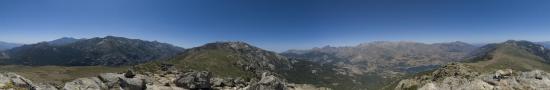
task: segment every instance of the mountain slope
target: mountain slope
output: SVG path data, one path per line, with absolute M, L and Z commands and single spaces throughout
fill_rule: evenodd
M 77 39 L 69 37 L 65 37 L 58 39 L 52 41 L 46 42 L 53 46 L 60 46 L 70 44 L 81 40 L 82 39 Z
M 432 72 L 425 73 L 414 77 L 409 79 L 402 80 L 399 84 L 395 85 L 395 90 L 546 90 L 550 88 L 550 73 L 545 72 L 540 70 L 520 71 L 509 69 L 505 69 L 497 70 L 490 72 L 476 72 L 474 67 L 458 63 L 454 63 L 445 66 Z
M 89 83 L 75 83 L 66 81 L 76 77 L 55 77 L 50 75 L 72 75 L 81 76 L 98 75 L 102 81 L 97 83 L 113 84 L 104 80 L 104 77 L 111 78 L 111 81 L 120 81 L 120 87 L 128 87 L 125 85 L 126 80 L 147 82 L 147 85 L 135 85 L 138 87 L 156 90 L 173 90 L 171 89 L 160 89 L 157 87 L 172 87 L 183 88 L 193 90 L 199 90 L 203 89 L 208 90 L 217 90 L 221 88 L 227 89 L 248 90 L 293 90 L 296 88 L 316 88 L 316 86 L 307 85 L 307 83 L 287 83 L 286 72 L 295 69 L 291 61 L 285 57 L 281 56 L 274 52 L 264 50 L 242 42 L 217 42 L 203 45 L 203 46 L 192 48 L 176 56 L 169 58 L 145 63 L 133 66 L 124 74 L 119 74 L 120 70 L 128 67 L 106 67 L 102 69 L 109 69 L 109 71 L 97 69 L 105 66 L 85 66 L 80 68 L 40 66 L 35 68 L 30 68 L 26 66 L 0 67 L 1 68 L 8 68 L 11 70 L 4 70 L 0 69 L 2 71 L 16 72 L 29 78 L 33 81 L 38 81 L 42 83 L 58 86 L 58 88 L 73 88 L 81 86 L 86 88 Z M 109 74 L 99 74 L 98 72 L 105 72 L 113 72 Z M 77 79 L 73 82 L 78 82 L 83 79 Z M 107 87 L 109 88 L 118 89 L 115 87 Z M 307 90 L 318 90 L 316 89 L 304 89 Z M 82 70 L 82 72 L 74 71 L 76 70 Z M 51 82 L 42 82 L 49 80 Z M 52 72 L 51 74 L 44 72 Z M 131 83 L 134 84 L 141 84 L 139 83 Z M 81 41 L 75 43 L 80 43 Z
M 281 56 L 274 52 L 264 50 L 248 44 L 243 42 L 216 42 L 214 43 L 209 43 L 202 46 L 189 49 L 184 52 L 184 53 L 174 57 L 163 63 L 172 64 L 176 67 L 183 70 L 192 70 L 209 71 L 216 75 L 220 75 L 222 77 L 243 77 L 249 78 L 261 76 L 262 72 L 273 72 L 278 69 L 291 69 L 290 63 L 286 57 Z
M 546 89 L 550 88 L 546 72 L 550 72 L 550 66 L 549 62 L 550 50 L 546 49 L 542 46 L 528 41 L 520 41 L 510 40 L 505 42 L 496 44 L 490 44 L 485 46 L 474 52 L 472 57 L 468 60 L 462 63 L 449 64 L 432 72 L 428 72 L 420 74 L 410 79 L 403 80 L 396 86 L 396 90 L 403 90 L 418 89 L 422 90 L 443 89 L 463 89 L 472 90 L 517 89 L 523 90 L 526 89 Z
M 183 51 L 184 49 L 163 43 L 139 40 L 137 39 L 131 39 L 120 37 L 108 36 L 103 38 L 97 38 L 78 40 L 71 43 L 65 41 L 58 43 L 46 42 L 37 43 L 37 44 L 26 45 L 16 48 L 11 49 L 5 52 L 10 58 L 5 64 L 39 65 L 53 65 L 76 66 L 104 65 L 109 66 L 133 65 L 163 58 L 167 58 L 177 54 Z M 63 40 L 62 38 L 57 40 Z
M 173 58 L 166 61 L 162 61 L 138 65 L 135 69 L 139 72 L 159 72 L 157 70 L 167 66 L 173 66 L 180 70 L 189 71 L 205 71 L 212 72 L 213 77 L 222 78 L 241 78 L 252 81 L 261 79 L 263 73 L 267 73 L 272 74 L 291 83 L 302 84 L 312 84 L 318 86 L 333 88 L 339 90 L 343 90 L 352 89 L 355 84 L 354 82 L 348 82 L 354 79 L 348 76 L 338 74 L 332 69 L 336 69 L 336 67 L 327 65 L 323 65 L 305 60 L 301 60 L 289 59 L 274 52 L 268 51 L 262 49 L 243 42 L 216 42 L 214 43 L 209 43 L 202 46 L 189 49 L 183 53 Z

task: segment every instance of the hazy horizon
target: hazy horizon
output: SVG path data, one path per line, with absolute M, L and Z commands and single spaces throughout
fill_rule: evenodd
M 448 0 L 423 0 L 419 1 L 399 0 L 353 0 L 331 1 L 305 0 L 268 0 L 250 1 L 246 0 L 230 1 L 190 0 L 169 0 L 163 1 L 141 0 L 105 0 L 83 1 L 43 0 L 38 1 L 16 0 L 2 0 L 0 4 L 0 41 L 20 43 L 33 43 L 52 40 L 63 37 L 86 38 L 101 37 L 109 35 L 169 43 L 186 48 L 193 47 L 216 41 L 244 41 L 263 48 L 274 51 L 282 51 L 290 49 L 304 49 L 329 45 L 334 46 L 351 46 L 366 42 L 377 41 L 413 41 L 427 43 L 461 41 L 471 43 L 492 43 L 510 40 L 550 41 L 550 22 L 549 1 L 535 1 L 513 0 L 506 1 L 494 0 L 462 0 L 458 1 Z

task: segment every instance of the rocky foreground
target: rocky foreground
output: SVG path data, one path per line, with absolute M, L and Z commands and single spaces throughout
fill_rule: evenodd
M 502 70 L 498 70 L 493 73 L 480 73 L 473 71 L 469 66 L 462 64 L 454 63 L 445 66 L 431 73 L 415 77 L 411 79 L 402 80 L 394 90 L 550 90 L 550 74 L 539 70 L 535 70 L 527 72 L 515 71 L 508 69 Z
M 160 74 L 136 74 L 130 69 L 127 73 L 105 73 L 95 77 L 91 77 L 81 78 L 65 83 L 64 86 L 55 86 L 39 83 L 35 83 L 15 73 L 0 73 L 0 89 L 5 90 L 331 90 L 327 88 L 318 88 L 311 85 L 299 84 L 291 84 L 286 82 L 286 80 L 279 78 L 269 73 L 263 73 L 262 77 L 258 80 L 245 80 L 238 78 L 215 78 L 210 72 L 202 71 L 178 72 L 168 72 Z

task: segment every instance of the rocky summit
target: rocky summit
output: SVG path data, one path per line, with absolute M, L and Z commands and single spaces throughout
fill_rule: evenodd
M 238 76 L 259 77 L 265 72 L 273 72 L 277 70 L 289 69 L 292 68 L 289 60 L 285 57 L 277 54 L 277 53 L 261 49 L 243 42 L 217 42 L 213 43 L 209 43 L 199 47 L 192 48 L 187 50 L 182 54 L 176 56 L 168 60 L 164 63 L 172 64 L 181 69 L 190 69 L 210 71 L 215 74 L 230 77 Z
M 56 87 L 55 85 L 32 83 L 32 81 L 14 73 L 4 73 L 0 74 L 0 89 L 13 90 L 330 90 L 332 89 L 316 87 L 312 85 L 286 83 L 286 80 L 268 73 L 263 73 L 260 79 L 256 80 L 245 80 L 241 78 L 225 78 L 217 77 L 210 72 L 206 71 L 193 71 L 185 72 L 158 70 L 164 73 L 156 73 L 138 74 L 132 70 L 129 70 L 124 73 L 104 73 L 94 77 L 89 77 L 79 78 L 68 82 L 61 86 Z
M 473 53 L 475 55 L 467 61 L 460 63 L 454 63 L 446 65 L 433 71 L 421 73 L 409 79 L 402 80 L 395 86 L 395 90 L 473 90 L 543 90 L 550 89 L 550 81 L 548 71 L 549 71 L 548 54 L 549 50 L 545 49 L 542 45 L 535 44 L 528 41 L 519 41 L 512 40 L 501 43 L 491 44 L 482 47 Z
M 410 79 L 403 80 L 397 84 L 396 90 L 543 90 L 550 89 L 550 74 L 546 72 L 539 70 L 527 71 L 525 72 L 508 69 L 499 70 L 489 73 L 481 73 L 473 71 L 469 68 L 462 64 L 451 64 L 444 67 L 433 72 Z

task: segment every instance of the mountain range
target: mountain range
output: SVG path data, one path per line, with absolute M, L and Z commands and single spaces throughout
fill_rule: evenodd
M 439 43 L 433 44 L 428 44 L 413 42 L 394 42 L 376 41 L 378 42 L 365 43 L 352 47 L 331 47 L 329 46 L 321 48 L 315 48 L 308 50 L 292 50 L 282 53 L 284 55 L 290 57 L 309 60 L 320 63 L 327 63 L 339 66 L 339 67 L 346 68 L 345 73 L 349 75 L 362 75 L 368 73 L 377 73 L 381 74 L 398 73 L 417 72 L 431 69 L 439 65 L 462 60 L 469 52 L 473 51 L 476 47 L 472 45 L 462 42 Z
M 4 60 L 3 63 L 9 64 L 32 65 L 53 65 L 76 66 L 104 65 L 109 66 L 132 65 L 152 61 L 173 56 L 183 51 L 185 49 L 168 44 L 152 41 L 146 41 L 135 39 L 131 39 L 120 37 L 109 36 L 101 38 L 81 39 L 63 38 L 47 42 L 42 42 L 34 44 L 25 45 L 4 51 L 4 52 L 9 58 L 8 60 Z
M 15 79 L 5 79 L 14 83 L 0 82 L 0 84 L 8 85 L 15 84 L 8 88 L 31 88 L 45 90 L 52 90 L 63 89 L 67 90 L 91 88 L 101 90 L 121 88 L 131 90 L 177 90 L 181 89 L 202 90 L 322 90 L 330 89 L 341 90 L 389 90 L 393 89 L 400 90 L 442 90 L 458 88 L 467 89 L 488 89 L 508 88 L 533 89 L 550 86 L 542 86 L 547 82 L 535 80 L 547 80 L 545 72 L 550 72 L 550 50 L 539 43 L 515 40 L 478 46 L 462 42 L 437 43 L 429 44 L 403 41 L 399 42 L 380 41 L 365 43 L 355 46 L 333 47 L 329 46 L 302 50 L 291 50 L 281 53 L 272 52 L 249 44 L 245 42 L 218 42 L 208 43 L 198 47 L 185 49 L 164 43 L 111 36 L 86 39 L 65 38 L 17 47 L 3 51 L 4 58 L 0 60 L 4 65 L 0 67 L 0 72 L 13 72 L 18 73 L 0 73 L 0 81 L 4 76 L 19 77 Z M 22 80 L 35 83 L 21 83 L 16 80 Z M 511 71 L 520 73 L 508 75 Z

